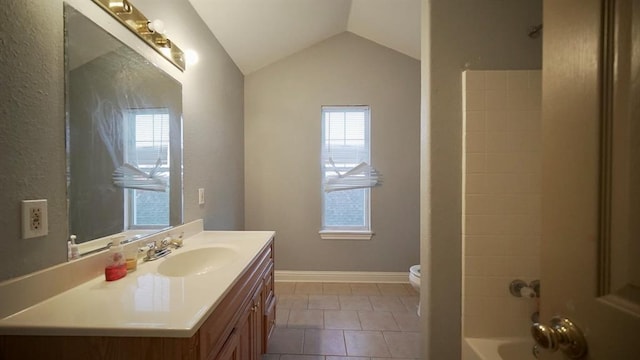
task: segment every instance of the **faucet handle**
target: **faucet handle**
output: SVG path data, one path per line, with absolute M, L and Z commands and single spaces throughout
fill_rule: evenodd
M 183 246 L 183 243 L 182 232 L 179 237 L 175 238 L 171 238 L 170 243 L 170 245 L 177 249 Z
M 162 248 L 166 248 L 171 242 L 171 237 L 168 236 L 162 239 L 163 240 L 158 240 L 159 246 L 156 243 L 156 247 L 161 249 Z
M 138 248 L 138 251 L 139 253 L 148 252 L 156 249 L 156 245 L 155 242 L 152 241 Z

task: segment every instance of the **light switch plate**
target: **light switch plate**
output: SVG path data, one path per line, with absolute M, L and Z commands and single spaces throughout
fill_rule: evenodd
M 199 188 L 198 191 L 198 204 L 200 205 L 204 205 L 205 203 L 205 201 L 204 188 Z

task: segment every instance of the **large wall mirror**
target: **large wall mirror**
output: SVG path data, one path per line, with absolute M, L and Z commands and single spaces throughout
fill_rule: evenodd
M 66 126 L 69 232 L 77 236 L 80 243 L 124 233 L 127 238 L 136 238 L 182 223 L 182 84 L 138 51 L 135 46 L 129 46 L 98 25 L 70 4 L 64 3 L 65 26 Z M 109 19 L 115 27 L 123 25 Z M 87 1 L 90 6 L 98 6 Z

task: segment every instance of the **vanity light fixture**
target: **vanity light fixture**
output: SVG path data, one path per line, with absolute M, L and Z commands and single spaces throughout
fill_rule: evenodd
M 132 6 L 130 4 L 127 0 L 124 0 L 120 1 L 109 1 L 109 5 L 108 5 L 111 10 L 112 11 L 117 14 L 130 14 L 132 10 Z
M 143 40 L 164 57 L 182 71 L 186 69 L 186 63 L 184 54 L 180 48 L 167 38 L 164 34 L 164 23 L 159 20 L 150 21 L 137 9 L 127 0 L 113 1 L 115 0 L 92 0 L 104 10 L 127 27 L 130 30 Z

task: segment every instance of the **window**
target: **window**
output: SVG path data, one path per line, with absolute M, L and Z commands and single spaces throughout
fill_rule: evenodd
M 322 111 L 322 152 L 321 161 L 322 185 L 329 179 L 342 175 L 362 162 L 370 163 L 370 112 L 368 106 L 323 106 Z M 354 189 L 328 192 L 322 191 L 322 229 L 320 233 L 322 238 L 341 239 L 370 239 L 371 235 L 370 216 L 370 189 L 366 188 Z
M 169 184 L 170 165 L 169 116 L 167 109 L 137 109 L 129 111 L 128 122 L 125 131 L 125 162 L 135 165 L 139 169 L 147 173 L 152 171 L 159 164 L 156 174 L 165 179 L 167 184 Z M 164 227 L 169 225 L 170 197 L 170 190 L 163 192 L 132 189 L 126 189 L 125 194 L 125 222 L 128 229 L 156 227 Z

